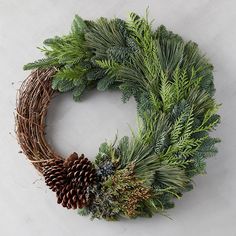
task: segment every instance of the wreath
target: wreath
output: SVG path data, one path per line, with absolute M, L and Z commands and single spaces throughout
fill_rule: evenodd
M 214 155 L 217 151 L 215 145 L 220 140 L 210 136 L 209 132 L 213 130 L 220 121 L 220 116 L 216 114 L 219 106 L 214 100 L 213 67 L 206 58 L 199 50 L 197 44 L 191 41 L 186 42 L 178 35 L 168 30 L 162 25 L 154 30 L 147 16 L 141 17 L 134 13 L 130 13 L 128 21 L 116 18 L 110 20 L 102 17 L 95 21 L 84 20 L 76 15 L 69 34 L 61 37 L 56 37 L 45 40 L 41 51 L 45 54 L 44 58 L 24 66 L 24 70 L 33 70 L 28 78 L 22 83 L 17 96 L 16 121 L 16 132 L 19 143 L 24 153 L 37 170 L 44 176 L 46 184 L 52 191 L 56 192 L 57 202 L 68 209 L 77 209 L 80 214 L 89 215 L 93 218 L 103 218 L 107 220 L 117 220 L 123 217 L 133 218 L 139 216 L 151 216 L 156 213 L 162 214 L 169 208 L 174 207 L 174 200 L 193 187 L 192 176 L 205 173 L 206 158 Z M 137 103 L 137 110 L 139 119 L 137 132 L 132 131 L 130 137 L 124 137 L 111 143 L 107 142 L 101 144 L 94 161 L 89 160 L 82 154 L 73 153 L 68 158 L 63 158 L 54 151 L 47 142 L 45 136 L 45 120 L 50 100 L 59 92 L 65 92 L 72 91 L 74 100 L 79 101 L 84 93 L 96 87 L 100 92 L 111 88 L 119 89 L 122 93 L 122 101 L 127 102 L 132 95 Z

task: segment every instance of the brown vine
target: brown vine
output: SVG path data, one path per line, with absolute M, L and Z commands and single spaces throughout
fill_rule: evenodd
M 36 70 L 32 72 L 22 84 L 19 90 L 17 95 L 16 110 L 15 121 L 16 119 L 16 129 L 15 129 L 18 141 L 23 151 L 26 156 L 32 163 L 36 169 L 42 172 L 42 167 L 45 162 L 49 160 L 62 159 L 62 157 L 55 152 L 50 146 L 47 142 L 45 138 L 45 126 L 46 128 L 45 120 L 49 104 L 55 92 L 53 90 L 51 86 L 51 81 L 52 77 L 56 71 L 56 69 L 52 68 L 45 70 Z

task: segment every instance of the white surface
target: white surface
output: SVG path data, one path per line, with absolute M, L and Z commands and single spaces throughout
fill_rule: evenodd
M 105 0 L 37 0 L 0 0 L 0 74 L 1 78 L 0 97 L 0 236 L 42 236 L 89 235 L 100 236 L 117 235 L 128 236 L 136 235 L 183 236 L 236 236 L 236 156 L 235 134 L 236 130 L 236 77 L 235 73 L 236 53 L 236 0 L 230 0 L 155 0 L 151 1 Z M 173 220 L 158 215 L 150 219 L 141 219 L 117 222 L 92 221 L 88 218 L 79 216 L 73 211 L 68 211 L 56 204 L 54 193 L 49 192 L 35 171 L 22 154 L 18 154 L 19 148 L 14 137 L 14 111 L 16 90 L 28 73 L 22 70 L 22 65 L 42 56 L 36 48 L 46 38 L 68 32 L 73 16 L 77 13 L 86 18 L 93 19 L 100 16 L 111 17 L 116 16 L 124 18 L 131 10 L 142 14 L 149 5 L 150 17 L 155 19 L 155 26 L 161 23 L 188 40 L 195 40 L 215 65 L 215 82 L 217 90 L 216 97 L 219 102 L 223 103 L 220 113 L 222 117 L 222 123 L 214 134 L 222 138 L 222 142 L 219 146 L 219 154 L 208 162 L 208 175 L 194 178 L 196 186 L 193 191 L 186 193 L 182 199 L 176 202 L 176 208 L 167 212 Z M 63 95 L 55 100 L 50 108 L 48 123 L 49 140 L 61 154 L 67 155 L 74 151 L 83 152 L 92 158 L 96 154 L 98 145 L 106 139 L 113 139 L 118 128 L 120 135 L 129 134 L 127 123 L 135 128 L 135 105 L 133 101 L 125 105 L 120 103 L 120 93 L 103 93 L 93 92 L 86 97 L 82 103 L 74 103 L 69 95 Z

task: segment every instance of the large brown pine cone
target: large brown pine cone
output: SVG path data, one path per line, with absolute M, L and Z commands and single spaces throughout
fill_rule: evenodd
M 79 158 L 77 154 L 78 153 L 74 153 L 68 157 L 65 161 L 61 160 L 57 160 L 48 162 L 44 167 L 43 174 L 45 178 L 46 183 L 52 191 L 56 191 L 58 201 L 56 201 L 64 207 L 76 209 L 77 208 L 81 208 L 89 204 L 89 200 L 87 197 L 87 190 L 88 186 L 92 185 L 96 180 L 96 171 L 94 167 L 90 161 L 82 154 Z

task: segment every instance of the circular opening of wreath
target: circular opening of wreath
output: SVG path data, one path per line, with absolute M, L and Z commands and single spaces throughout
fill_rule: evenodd
M 46 140 L 60 155 L 65 156 L 73 150 L 82 151 L 90 160 L 94 160 L 101 143 L 106 141 L 113 142 L 116 137 L 131 136 L 131 130 L 135 133 L 137 126 L 137 114 L 136 103 L 132 97 L 129 102 L 124 104 L 121 100 L 121 92 L 117 89 L 108 90 L 103 92 L 94 89 L 84 94 L 80 102 L 74 102 L 71 98 L 71 92 L 58 94 L 50 103 L 46 119 Z
M 55 37 L 44 41 L 44 45 L 41 49 L 45 54 L 45 58 L 26 65 L 23 68 L 32 70 L 31 74 L 22 84 L 18 92 L 16 108 L 16 132 L 20 146 L 27 157 L 35 167 L 44 177 L 46 185 L 56 193 L 57 202 L 68 209 L 77 209 L 82 214 L 90 214 L 92 218 L 103 218 L 107 220 L 116 220 L 123 217 L 151 216 L 156 213 L 162 213 L 167 209 L 174 206 L 173 199 L 181 197 L 182 193 L 192 189 L 192 177 L 198 174 L 205 173 L 206 158 L 213 155 L 217 152 L 215 145 L 220 139 L 211 137 L 210 133 L 220 121 L 220 117 L 216 114 L 219 106 L 214 99 L 213 67 L 205 57 L 200 52 L 196 43 L 190 41 L 186 42 L 178 35 L 168 31 L 163 25 L 154 30 L 147 17 L 141 17 L 132 12 L 127 21 L 116 18 L 110 20 L 103 17 L 95 21 L 84 20 L 76 15 L 69 34 L 61 37 Z M 74 100 L 79 101 L 84 92 L 94 88 L 102 91 L 112 88 L 118 88 L 122 93 L 122 101 L 126 102 L 133 96 L 137 104 L 137 113 L 140 121 L 137 132 L 133 132 L 131 136 L 118 139 L 111 143 L 102 143 L 94 161 L 90 160 L 82 154 L 72 153 L 69 157 L 63 158 L 50 147 L 45 138 L 45 121 L 49 104 L 55 93 L 72 91 Z

